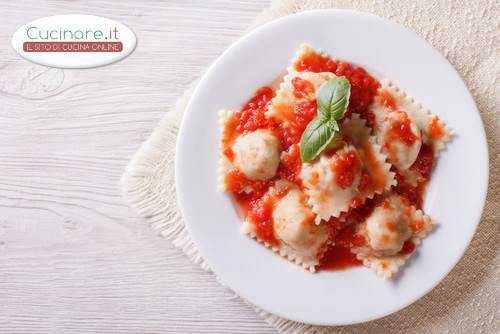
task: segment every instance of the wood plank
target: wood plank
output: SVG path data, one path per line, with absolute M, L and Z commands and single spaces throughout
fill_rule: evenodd
M 253 310 L 216 282 L 213 276 L 200 269 L 165 241 L 155 236 L 119 195 L 118 180 L 129 159 L 180 94 L 228 45 L 239 37 L 257 13 L 268 5 L 268 0 L 210 1 L 71 1 L 29 0 L 3 3 L 0 41 L 5 47 L 0 49 L 0 143 L 0 333 L 230 333 L 276 333 Z M 9 45 L 12 34 L 22 24 L 39 17 L 68 13 L 84 13 L 105 16 L 127 24 L 137 35 L 139 44 L 134 53 L 119 63 L 90 70 L 66 70 L 47 68 L 22 60 Z

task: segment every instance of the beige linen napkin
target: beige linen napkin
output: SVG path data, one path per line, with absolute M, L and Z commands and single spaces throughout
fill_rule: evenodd
M 382 319 L 358 325 L 338 327 L 318 327 L 293 322 L 256 309 L 265 320 L 282 333 L 424 333 L 500 333 L 499 307 L 500 303 L 500 262 L 498 249 L 500 225 L 499 217 L 500 187 L 499 173 L 500 135 L 497 116 L 500 105 L 500 94 L 499 79 L 500 69 L 499 34 L 500 6 L 496 0 L 472 1 L 448 1 L 430 0 L 426 1 L 400 0 L 372 1 L 355 0 L 323 1 L 318 0 L 304 1 L 276 1 L 254 21 L 253 27 L 278 17 L 305 10 L 324 8 L 352 9 L 369 12 L 397 22 L 414 31 L 429 42 L 447 58 L 462 76 L 473 95 L 483 118 L 489 143 L 490 157 L 490 182 L 487 203 L 478 231 L 464 257 L 442 283 L 425 297 L 401 311 Z M 175 194 L 174 169 L 174 152 L 177 132 L 191 89 L 189 89 L 166 115 L 148 139 L 133 157 L 122 178 L 122 189 L 131 204 L 160 235 L 170 241 L 196 263 L 209 270 L 189 236 L 178 209 Z

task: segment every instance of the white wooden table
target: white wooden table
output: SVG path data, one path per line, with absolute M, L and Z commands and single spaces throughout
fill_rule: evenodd
M 25 1 L 3 1 L 0 13 L 0 325 L 1 333 L 244 333 L 275 333 L 249 307 L 235 299 L 208 274 L 204 272 L 166 242 L 154 235 L 127 205 L 120 195 L 118 181 L 129 159 L 177 97 L 206 66 L 243 32 L 255 15 L 268 5 L 268 0 L 184 1 L 67 1 L 29 0 Z M 138 46 L 133 54 L 119 63 L 101 68 L 84 70 L 60 70 L 35 65 L 19 57 L 10 46 L 10 39 L 17 28 L 31 20 L 45 16 L 70 13 L 102 15 L 117 20 L 129 26 L 138 35 Z

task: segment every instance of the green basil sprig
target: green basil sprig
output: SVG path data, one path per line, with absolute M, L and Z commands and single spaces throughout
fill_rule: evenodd
M 302 135 L 300 143 L 300 153 L 303 162 L 307 162 L 316 158 L 327 146 L 332 140 L 336 133 L 340 131 L 337 121 L 343 117 L 348 106 L 350 94 L 350 83 L 344 76 L 331 79 L 321 87 L 316 96 L 317 108 L 317 115 L 307 126 Z

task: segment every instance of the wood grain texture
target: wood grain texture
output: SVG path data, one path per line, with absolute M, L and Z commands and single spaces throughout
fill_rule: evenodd
M 268 5 L 268 0 L 214 1 L 65 1 L 29 0 L 2 3 L 0 26 L 0 142 L 0 316 L 0 333 L 275 333 L 254 311 L 217 283 L 212 275 L 205 273 L 163 240 L 153 235 L 122 199 L 118 187 L 119 178 L 130 157 L 183 90 L 201 73 L 206 66 L 243 32 L 255 15 Z M 31 20 L 45 16 L 70 13 L 93 14 L 118 20 L 131 28 L 138 36 L 138 46 L 133 54 L 121 62 L 100 68 L 84 70 L 62 70 L 35 65 L 19 57 L 10 46 L 11 36 L 18 27 Z

